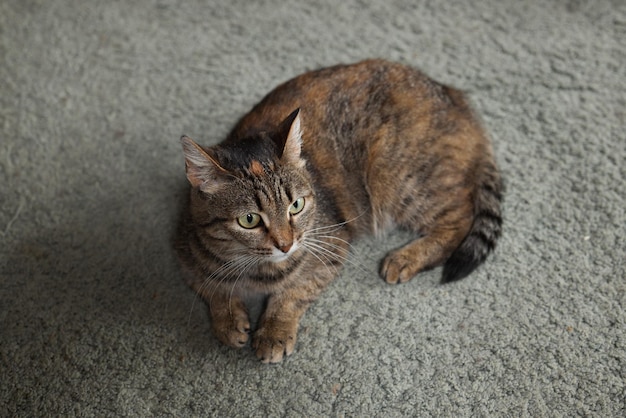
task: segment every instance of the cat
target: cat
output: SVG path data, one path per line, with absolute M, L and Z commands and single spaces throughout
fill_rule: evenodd
M 249 341 L 250 321 L 244 300 L 251 295 L 263 295 L 267 300 L 251 345 L 261 361 L 275 363 L 294 352 L 300 317 L 336 275 L 347 258 L 352 240 L 365 233 L 380 234 L 396 226 L 413 232 L 415 238 L 402 247 L 389 253 L 381 263 L 380 274 L 387 283 L 405 283 L 420 272 L 443 264 L 443 282 L 450 282 L 468 275 L 483 262 L 501 234 L 501 211 L 502 183 L 489 140 L 461 92 L 433 81 L 417 69 L 397 63 L 374 59 L 307 72 L 277 87 L 241 118 L 222 144 L 202 148 L 186 135 L 181 138 L 190 190 L 188 206 L 181 219 L 176 248 L 189 285 L 207 302 L 215 337 L 228 346 L 242 347 Z

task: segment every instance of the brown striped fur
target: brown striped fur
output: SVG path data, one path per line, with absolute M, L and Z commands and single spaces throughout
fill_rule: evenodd
M 250 324 L 244 300 L 247 294 L 266 294 L 267 305 L 251 342 L 259 358 L 266 362 L 277 362 L 293 352 L 299 320 L 307 308 L 335 276 L 348 255 L 349 243 L 361 233 L 381 233 L 395 226 L 415 232 L 415 239 L 387 255 L 381 265 L 381 276 L 389 283 L 406 282 L 423 270 L 444 264 L 444 282 L 465 277 L 486 258 L 501 232 L 501 181 L 489 140 L 460 92 L 433 81 L 413 68 L 380 60 L 370 60 L 351 65 L 341 65 L 306 73 L 277 87 L 239 121 L 225 141 L 208 149 L 200 147 L 188 137 L 182 137 L 188 179 L 192 185 L 188 209 L 182 219 L 177 248 L 191 287 L 208 303 L 215 335 L 224 343 L 239 348 L 247 343 Z M 247 225 L 259 221 L 255 228 L 245 229 L 237 219 Z

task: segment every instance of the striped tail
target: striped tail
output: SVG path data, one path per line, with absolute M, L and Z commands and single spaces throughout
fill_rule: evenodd
M 501 204 L 503 188 L 502 182 L 497 169 L 493 163 L 489 163 L 485 168 L 474 199 L 474 222 L 467 236 L 444 264 L 443 273 L 443 282 L 449 282 L 461 279 L 468 275 L 485 260 L 490 252 L 495 248 L 496 242 L 501 234 L 502 227 Z

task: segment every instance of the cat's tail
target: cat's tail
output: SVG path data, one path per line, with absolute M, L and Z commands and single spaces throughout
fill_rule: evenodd
M 474 220 L 469 232 L 460 245 L 444 264 L 442 282 L 449 282 L 461 279 L 468 275 L 485 260 L 489 253 L 495 248 L 496 242 L 501 235 L 502 225 L 501 204 L 503 189 L 502 180 L 494 163 L 490 162 L 483 168 L 474 198 Z

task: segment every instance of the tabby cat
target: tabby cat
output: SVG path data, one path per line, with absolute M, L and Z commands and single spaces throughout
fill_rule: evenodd
M 240 120 L 222 144 L 203 148 L 186 136 L 181 137 L 190 189 L 188 210 L 183 215 L 176 245 L 189 285 L 208 303 L 214 334 L 223 344 L 242 348 L 249 340 L 250 320 L 244 301 L 250 295 L 265 295 L 266 305 L 251 343 L 261 361 L 276 363 L 294 351 L 299 321 L 304 312 L 336 275 L 348 256 L 351 241 L 363 233 L 381 233 L 395 226 L 414 232 L 415 239 L 384 257 L 379 274 L 388 283 L 404 283 L 420 272 L 443 264 L 443 282 L 464 278 L 485 260 L 501 233 L 501 180 L 488 139 L 461 92 L 433 81 L 414 68 L 381 60 L 369 60 L 350 65 L 341 65 L 305 73 L 277 87 Z

